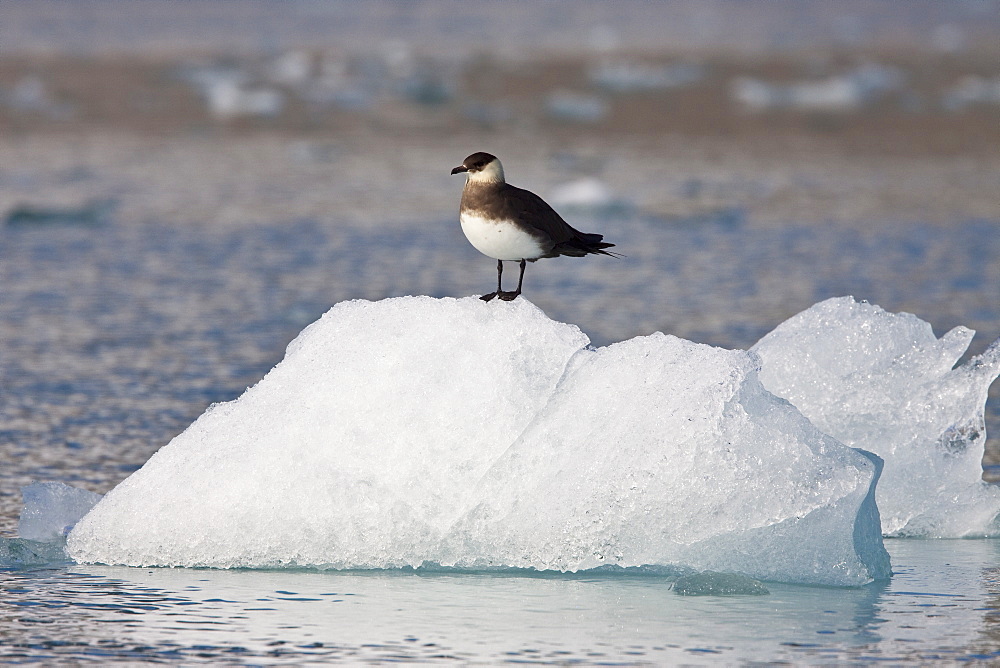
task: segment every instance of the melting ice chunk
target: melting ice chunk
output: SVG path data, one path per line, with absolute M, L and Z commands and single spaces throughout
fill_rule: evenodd
M 846 444 L 871 451 L 885 459 L 885 472 L 876 490 L 883 528 L 886 535 L 952 537 L 996 533 L 994 522 L 1000 508 L 1000 488 L 981 481 L 985 437 L 984 410 L 989 386 L 1000 372 L 1000 341 L 962 366 L 953 368 L 971 341 L 974 331 L 959 326 L 937 339 L 929 324 L 908 313 L 891 314 L 876 306 L 845 297 L 826 300 L 784 322 L 751 349 L 764 359 L 760 379 L 769 390 L 789 400 L 821 430 Z
M 449 525 L 464 512 L 467 499 L 494 460 L 509 446 L 551 394 L 568 360 L 589 341 L 577 327 L 551 321 L 524 299 L 488 309 L 482 301 L 416 297 L 339 303 L 289 345 L 285 359 L 237 401 L 214 406 L 113 491 L 73 534 L 71 549 L 75 559 L 126 564 L 237 567 L 312 566 L 378 568 L 415 566 L 433 557 L 433 547 Z
M 881 466 L 877 458 L 846 447 L 818 431 L 794 407 L 766 392 L 757 379 L 757 358 L 743 351 L 730 351 L 657 334 L 578 354 L 546 406 L 486 476 L 473 508 L 451 533 L 454 552 L 445 562 L 472 568 L 502 565 L 576 571 L 610 564 L 625 567 L 678 564 L 701 570 L 733 571 L 764 579 L 838 585 L 863 583 L 890 574 L 871 493 Z
M 19 518 L 18 534 L 21 539 L 40 542 L 61 542 L 80 518 L 87 514 L 102 497 L 98 494 L 82 489 L 76 488 L 57 482 L 38 482 L 21 488 L 24 505 Z
M 291 343 L 284 360 L 238 400 L 213 407 L 109 494 L 71 532 L 67 547 L 77 561 L 135 565 L 250 567 L 386 568 L 423 565 L 576 570 L 602 566 L 675 566 L 736 572 L 757 578 L 854 586 L 889 574 L 873 493 L 881 460 L 841 444 L 814 428 L 791 405 L 765 391 L 757 379 L 757 358 L 750 353 L 713 348 L 658 334 L 593 351 L 578 328 L 552 321 L 527 300 L 487 305 L 475 298 L 456 300 L 419 297 L 338 304 Z

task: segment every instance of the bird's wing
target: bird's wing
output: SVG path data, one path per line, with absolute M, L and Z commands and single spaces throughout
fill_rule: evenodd
M 548 235 L 555 245 L 574 239 L 579 233 L 573 228 L 549 205 L 541 198 L 530 191 L 506 184 L 499 192 L 503 201 L 506 214 L 529 224 Z

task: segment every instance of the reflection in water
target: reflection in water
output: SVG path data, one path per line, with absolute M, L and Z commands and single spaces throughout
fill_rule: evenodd
M 991 546 L 989 565 L 984 565 L 981 571 L 980 578 L 981 585 L 986 595 L 984 602 L 981 630 L 981 637 L 977 639 L 976 646 L 982 646 L 982 654 L 990 653 L 992 648 L 1000 647 L 1000 566 L 992 564 L 1000 564 L 1000 546 L 994 542 Z
M 1000 608 L 995 568 L 998 546 L 993 540 L 945 541 L 889 540 L 896 574 L 891 582 L 852 590 L 769 584 L 770 596 L 686 597 L 672 593 L 670 578 L 639 576 L 380 572 L 226 571 L 78 566 L 65 569 L 0 572 L 0 661 L 40 661 L 71 660 L 204 662 L 423 661 L 584 663 L 790 661 L 959 660 L 978 657 L 1000 659 L 996 621 Z

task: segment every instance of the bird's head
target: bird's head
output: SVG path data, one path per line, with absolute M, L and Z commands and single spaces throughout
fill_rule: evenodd
M 469 183 L 504 183 L 504 177 L 503 168 L 498 158 L 488 153 L 478 152 L 467 157 L 461 165 L 452 169 L 451 174 L 467 173 Z

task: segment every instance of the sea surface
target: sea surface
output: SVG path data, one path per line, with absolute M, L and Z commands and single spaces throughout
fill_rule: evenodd
M 540 575 L 481 573 L 235 571 L 77 566 L 0 572 L 0 662 L 79 665 L 116 663 L 225 664 L 413 663 L 607 665 L 725 665 L 779 661 L 797 664 L 946 663 L 994 664 L 1000 660 L 1000 545 L 996 540 L 931 541 L 888 539 L 895 573 L 891 581 L 860 588 L 821 588 L 767 583 L 768 594 L 749 596 L 683 596 L 674 591 L 670 577 L 580 574 Z
M 66 566 L 0 571 L 0 661 L 20 663 L 267 663 L 439 661 L 582 664 L 721 663 L 780 660 L 806 663 L 1000 661 L 1000 543 L 993 540 L 887 541 L 895 577 L 862 589 L 825 589 L 768 583 L 766 596 L 686 597 L 672 591 L 670 578 L 642 576 L 391 572 L 369 573 L 224 571 Z M 0 534 L 14 536 L 23 484 L 51 480 L 106 493 L 214 402 L 233 400 L 277 363 L 296 334 L 338 301 L 419 294 L 456 298 L 495 289 L 495 263 L 467 245 L 455 219 L 420 219 L 407 222 L 290 220 L 267 225 L 173 225 L 169 221 L 120 222 L 108 211 L 44 211 L 5 220 L 0 228 Z M 736 208 L 689 218 L 664 219 L 620 211 L 577 216 L 574 224 L 605 235 L 626 258 L 549 259 L 528 266 L 524 294 L 554 319 L 578 324 L 597 346 L 657 330 L 726 347 L 746 348 L 785 319 L 825 298 L 849 294 L 894 311 L 911 311 L 932 324 L 938 336 L 957 324 L 979 329 L 971 351 L 978 352 L 1000 335 L 1000 237 L 995 220 L 959 220 L 950 225 L 903 222 L 755 225 Z M 986 410 L 989 435 L 1000 434 L 1000 412 L 993 397 Z

